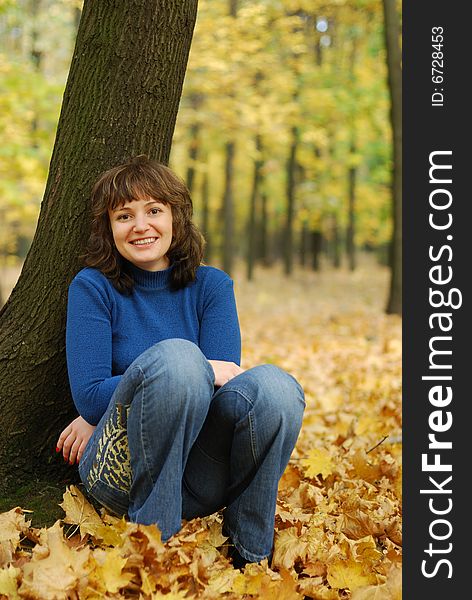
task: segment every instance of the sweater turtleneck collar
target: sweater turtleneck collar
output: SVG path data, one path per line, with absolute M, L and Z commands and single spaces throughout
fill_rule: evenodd
M 149 289 L 162 289 L 168 287 L 170 281 L 170 277 L 173 266 L 172 265 L 166 269 L 157 271 L 152 271 L 144 270 L 127 261 L 126 268 L 132 277 L 136 286 L 143 287 Z

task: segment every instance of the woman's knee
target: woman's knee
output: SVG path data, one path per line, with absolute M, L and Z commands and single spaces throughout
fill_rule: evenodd
M 153 393 L 146 395 L 162 402 L 162 396 L 172 396 L 174 404 L 186 403 L 185 404 L 193 403 L 198 407 L 205 399 L 205 404 L 210 401 L 213 390 L 213 373 L 212 368 L 199 348 L 192 342 L 182 339 L 169 339 L 157 343 L 146 351 L 133 363 L 132 367 L 141 373 L 141 385 L 152 389 Z
M 138 357 L 132 366 L 137 366 L 147 379 L 162 375 L 172 385 L 178 385 L 182 383 L 193 385 L 212 382 L 213 372 L 207 360 L 197 345 L 190 341 L 178 338 L 172 338 L 157 343 L 151 347 Z
M 278 415 L 285 418 L 287 422 L 300 423 L 302 418 L 305 406 L 304 392 L 301 386 L 294 377 L 282 369 L 274 365 L 268 364 L 264 364 L 253 368 L 247 371 L 253 389 L 251 394 L 264 408 L 272 414 Z

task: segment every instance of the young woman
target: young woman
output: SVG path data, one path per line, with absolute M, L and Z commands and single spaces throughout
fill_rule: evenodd
M 168 168 L 142 155 L 101 175 L 92 192 L 92 225 L 83 268 L 76 276 L 69 287 L 66 341 L 68 371 L 73 400 L 80 415 L 60 435 L 56 449 L 72 464 L 79 462 L 79 473 L 88 493 L 111 512 L 127 516 L 134 522 L 159 525 L 164 541 L 181 529 L 181 520 L 204 516 L 224 508 L 224 529 L 234 545 L 233 558 L 236 566 L 271 556 L 278 482 L 288 462 L 300 430 L 304 406 L 303 390 L 294 378 L 274 365 L 261 365 L 244 371 L 240 366 L 240 334 L 232 281 L 222 270 L 202 265 L 203 238 L 192 222 L 192 204 L 186 185 Z

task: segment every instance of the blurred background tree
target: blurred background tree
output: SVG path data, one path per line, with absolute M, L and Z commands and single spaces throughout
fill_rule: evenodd
M 232 272 L 235 263 L 244 261 L 247 278 L 257 277 L 257 269 L 279 263 L 288 277 L 296 265 L 307 269 L 356 268 L 358 257 L 367 253 L 386 266 L 392 258 L 393 212 L 392 172 L 399 155 L 392 152 L 393 144 L 383 6 L 379 0 L 200 0 L 197 20 L 169 163 L 188 183 L 194 199 L 196 219 L 207 237 L 206 261 Z M 22 264 L 33 236 L 47 175 L 61 102 L 81 10 L 81 0 L 0 0 L 0 283 L 5 301 L 10 288 L 5 278 Z M 389 302 L 389 311 L 401 313 L 401 304 Z M 397 274 L 395 288 L 401 299 L 401 278 Z

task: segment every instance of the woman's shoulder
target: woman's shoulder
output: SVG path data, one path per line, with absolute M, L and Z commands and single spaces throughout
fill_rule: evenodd
M 86 287 L 105 291 L 111 289 L 112 285 L 109 279 L 98 269 L 90 267 L 85 267 L 76 274 L 71 283 L 71 287 L 80 288 Z
M 224 282 L 232 282 L 232 280 L 227 273 L 220 269 L 212 266 L 204 265 L 200 265 L 197 270 L 196 275 L 196 281 L 201 283 L 206 286 L 210 285 L 211 287 L 216 286 Z

